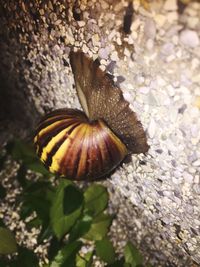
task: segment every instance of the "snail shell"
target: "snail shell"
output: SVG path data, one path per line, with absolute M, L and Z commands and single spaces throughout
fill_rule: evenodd
M 36 149 L 37 153 L 47 168 L 52 172 L 66 177 L 69 179 L 73 179 L 77 180 L 97 178 L 102 176 L 116 167 L 124 158 L 127 154 L 127 148 L 121 141 L 107 126 L 101 119 L 90 122 L 86 116 L 82 111 L 69 109 L 61 109 L 50 113 L 41 123 L 38 128 L 38 132 L 35 138 Z
M 83 53 L 79 51 L 70 53 L 70 61 L 75 81 L 78 96 L 85 114 L 82 111 L 70 109 L 62 109 L 54 111 L 44 117 L 37 128 L 34 140 L 36 151 L 41 160 L 50 171 L 74 180 L 92 180 L 104 176 L 114 169 L 125 157 L 128 153 L 144 153 L 148 151 L 149 147 L 147 143 L 146 136 L 141 123 L 139 122 L 135 113 L 130 109 L 129 104 L 124 98 L 121 90 L 115 85 L 110 77 L 100 69 L 98 61 L 94 61 L 89 58 Z

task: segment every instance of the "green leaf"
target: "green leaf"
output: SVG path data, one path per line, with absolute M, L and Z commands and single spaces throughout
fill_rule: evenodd
M 70 181 L 66 180 L 61 180 L 61 181 L 57 189 L 53 203 L 50 213 L 51 224 L 54 231 L 58 239 L 62 238 L 63 235 L 67 233 L 76 222 L 79 217 L 80 217 L 82 210 L 82 206 L 77 207 L 77 209 L 72 211 L 72 212 L 67 215 L 64 214 L 64 202 L 63 204 L 65 197 L 65 190 L 69 185 L 71 189 L 72 184 Z M 73 207 L 73 203 L 68 203 L 68 205 L 72 205 Z
M 7 155 L 0 155 L 0 172 L 3 168 L 5 160 L 6 162 Z
M 17 252 L 17 246 L 14 235 L 13 234 L 10 230 L 6 228 L 0 227 L 0 254 L 8 254 L 12 253 Z
M 20 218 L 23 220 L 30 216 L 33 212 L 34 210 L 28 203 L 24 201 L 22 204 L 20 211 Z
M 46 169 L 42 163 L 41 163 L 36 154 L 34 148 L 32 144 L 28 144 L 21 140 L 16 139 L 7 146 L 7 150 L 12 156 L 15 160 L 21 160 L 26 167 L 31 170 L 35 172 L 41 173 L 43 175 L 51 176 L 50 172 L 47 170 Z
M 16 160 L 24 160 L 26 161 L 31 158 L 36 158 L 36 155 L 33 146 L 29 144 L 25 143 L 26 142 L 18 139 L 15 139 L 7 145 L 7 149 L 8 153 L 11 153 L 12 157 Z
M 131 265 L 129 266 L 132 267 L 137 267 L 138 265 L 142 265 L 143 261 L 143 259 L 140 253 L 136 247 L 130 242 L 127 242 L 126 247 L 125 245 L 124 252 L 125 262 Z
M 38 267 L 39 265 L 39 261 L 37 257 L 34 253 L 33 251 L 29 250 L 26 248 L 20 247 L 18 252 L 19 252 L 17 259 L 17 260 L 12 263 L 10 267 L 31 267 Z
M 72 267 L 76 267 L 76 256 L 80 249 L 82 245 L 82 242 L 78 241 L 75 241 L 75 242 L 68 244 L 62 249 L 61 249 L 55 257 L 51 264 L 50 263 L 50 267 L 65 267 L 69 266 Z
M 96 253 L 99 258 L 105 262 L 110 264 L 114 262 L 115 260 L 115 253 L 114 248 L 111 242 L 108 238 L 109 237 L 105 237 L 104 239 L 98 241 L 97 240 L 95 244 L 96 246 Z
M 81 256 L 79 255 L 77 255 L 76 260 L 76 267 L 92 267 L 92 263 L 93 251 L 89 251 L 89 252 Z
M 42 181 L 38 181 L 40 182 L 34 182 L 25 187 L 24 192 L 22 196 L 23 203 L 22 204 L 20 215 L 23 220 L 29 216 L 35 211 L 37 215 L 34 219 L 28 223 L 27 222 L 27 227 L 37 227 L 41 226 L 41 230 L 37 240 L 40 244 L 44 239 L 48 239 L 52 234 L 52 230 L 50 226 L 50 208 L 52 204 L 53 200 L 55 194 L 54 189 L 50 183 L 51 182 Z
M 38 216 L 41 220 L 48 220 L 48 216 L 49 216 L 48 210 L 50 205 L 50 202 L 45 199 L 44 196 L 39 195 L 35 194 L 36 195 L 31 195 L 26 197 L 26 201 L 24 202 L 24 206 L 26 205 L 27 209 L 29 206 L 31 210 L 36 212 Z
M 71 214 L 73 212 L 81 207 L 83 202 L 83 195 L 81 191 L 79 189 L 72 185 L 68 185 L 68 186 L 64 188 L 64 195 L 63 204 L 64 214 L 67 215 Z
M 5 198 L 6 194 L 6 190 L 0 183 L 0 199 L 1 199 Z
M 4 225 L 3 219 L 0 218 L 0 227 L 6 228 L 5 227 L 5 223 Z
M 25 189 L 24 192 L 27 194 L 33 194 L 37 192 L 40 192 L 41 190 L 52 189 L 50 190 L 54 191 L 54 189 L 49 181 L 39 180 L 41 181 L 33 182 L 29 183 Z
M 91 226 L 92 222 L 92 217 L 86 214 L 84 214 L 77 222 L 70 232 L 69 240 L 72 241 L 73 239 L 73 241 L 79 238 L 84 236 L 89 230 Z
M 35 228 L 39 228 L 41 226 L 42 222 L 38 217 L 36 217 L 34 218 L 28 222 L 26 224 L 27 229 L 30 230 L 34 227 Z
M 39 173 L 48 177 L 53 176 L 53 174 L 51 174 L 39 160 L 40 159 L 35 159 L 34 161 L 26 162 L 25 161 L 26 166 L 28 169 L 33 171 Z
M 94 219 L 94 220 L 89 231 L 84 237 L 85 238 L 91 240 L 101 240 L 106 235 L 108 231 L 112 221 L 112 217 L 108 214 L 102 214 L 104 213 L 100 214 Z
M 10 266 L 7 259 L 1 259 L 0 257 L 0 266 L 3 267 L 13 267 L 11 266 Z
M 122 258 L 116 261 L 111 264 L 107 265 L 107 267 L 125 267 L 124 262 L 124 258 Z
M 53 200 L 54 194 L 54 190 L 49 182 L 43 182 L 38 181 L 40 182 L 35 182 L 29 185 L 24 191 L 23 198 L 23 202 L 21 215 L 23 219 L 30 215 L 33 211 L 35 211 L 40 220 L 44 223 L 50 222 L 49 221 L 49 219 L 50 207 Z
M 85 210 L 90 214 L 93 216 L 95 216 L 100 213 L 107 207 L 108 201 L 108 193 L 106 189 L 106 188 L 101 185 L 95 184 L 94 184 L 87 188 L 84 194 L 85 202 Z
M 24 187 L 27 186 L 28 180 L 26 178 L 27 169 L 24 164 L 21 164 L 20 167 L 17 172 L 17 177 L 16 177 L 19 183 L 22 187 L 22 188 L 26 188 Z
M 61 241 L 59 240 L 58 240 L 54 235 L 50 241 L 50 244 L 48 248 L 48 258 L 50 262 L 54 259 L 60 249 L 61 245 Z
M 46 222 L 44 222 L 42 226 L 42 228 L 38 236 L 37 240 L 38 244 L 42 243 L 44 239 L 48 239 L 49 238 L 53 235 L 53 231 L 50 225 L 48 224 L 49 222 L 44 223 Z

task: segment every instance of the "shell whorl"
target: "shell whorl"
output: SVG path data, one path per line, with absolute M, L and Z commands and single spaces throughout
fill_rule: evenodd
M 125 157 L 128 153 L 144 153 L 148 151 L 149 147 L 147 143 L 146 135 L 140 122 L 137 118 L 136 114 L 130 109 L 129 104 L 124 98 L 121 89 L 116 86 L 108 75 L 99 68 L 99 63 L 89 58 L 83 53 L 79 51 L 70 53 L 70 61 L 73 73 L 78 96 L 83 109 L 86 115 L 81 111 L 74 109 L 61 109 L 53 111 L 44 117 L 37 128 L 34 140 L 36 151 L 41 160 L 51 172 L 64 176 L 68 179 L 79 180 L 93 180 L 104 176 L 112 171 Z
M 81 180 L 85 179 L 90 180 L 96 179 L 105 175 L 115 168 L 124 158 L 127 154 L 127 148 L 121 141 L 107 126 L 102 120 L 97 120 L 90 122 L 84 113 L 78 110 L 66 109 L 62 109 L 51 112 L 47 115 L 38 126 L 34 140 L 36 151 L 41 160 L 52 173 L 56 173 L 69 179 Z

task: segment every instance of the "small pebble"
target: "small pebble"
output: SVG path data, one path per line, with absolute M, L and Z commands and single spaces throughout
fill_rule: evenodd
M 150 89 L 149 87 L 140 87 L 139 89 L 140 93 L 144 94 L 148 94 Z
M 176 23 L 174 22 L 178 20 L 178 16 L 177 12 L 168 12 L 166 16 L 168 21 L 168 23 L 173 24 L 171 23 Z
M 157 106 L 157 104 L 158 104 L 156 99 L 153 93 L 150 91 L 148 95 L 148 104 L 151 106 Z
M 163 8 L 168 11 L 173 11 L 177 10 L 177 1 L 175 0 L 166 0 L 164 4 Z
M 152 138 L 154 137 L 156 130 L 156 124 L 153 118 L 152 118 L 149 125 L 148 130 L 149 137 Z
M 192 163 L 192 164 L 195 168 L 196 167 L 200 166 L 200 159 L 197 160 Z
M 174 96 L 175 92 L 175 90 L 173 86 L 172 85 L 168 85 L 167 88 L 167 89 L 169 96 L 172 96 L 170 97 Z
M 146 43 L 146 46 L 148 50 L 152 50 L 154 46 L 154 41 L 152 39 L 148 39 Z
M 185 182 L 190 183 L 190 185 L 193 181 L 193 176 L 190 174 L 186 172 L 184 172 L 183 175 Z
M 155 21 L 157 26 L 160 28 L 164 25 L 166 21 L 166 17 L 165 16 L 160 14 L 156 14 L 154 18 Z
M 195 98 L 194 105 L 200 109 L 200 96 L 198 96 Z
M 163 54 L 168 56 L 169 55 L 174 54 L 174 44 L 172 43 L 166 43 L 162 46 L 161 51 Z
M 186 29 L 187 30 L 183 30 L 180 34 L 180 41 L 183 45 L 193 48 L 199 45 L 199 38 L 196 32 L 195 31 Z
M 199 24 L 200 23 L 200 19 L 198 17 L 194 17 L 193 16 L 189 17 L 187 21 L 189 28 L 193 29 L 197 29 L 196 28 Z
M 119 60 L 117 51 L 114 51 L 111 55 L 111 60 L 116 61 L 118 61 Z
M 80 27 L 84 27 L 85 25 L 85 21 L 77 21 L 77 22 L 79 26 Z
M 109 58 L 108 57 L 108 53 L 109 55 L 108 49 L 104 48 L 100 48 L 98 53 L 100 58 L 105 59 Z
M 166 57 L 166 62 L 170 62 L 174 60 L 176 58 L 175 55 L 168 55 L 170 56 Z
M 147 19 L 145 23 L 144 30 L 144 34 L 145 34 L 147 38 L 152 39 L 154 39 L 156 35 L 156 27 L 155 22 L 151 19 Z

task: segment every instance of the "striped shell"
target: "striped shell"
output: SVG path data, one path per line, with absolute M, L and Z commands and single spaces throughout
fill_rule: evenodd
M 62 109 L 51 112 L 42 120 L 38 127 L 34 140 L 36 151 L 41 160 L 51 172 L 56 173 L 69 179 L 80 180 L 92 180 L 104 176 L 110 172 L 124 159 L 127 154 L 134 153 L 144 153 L 148 151 L 149 147 L 147 143 L 146 135 L 141 124 L 136 115 L 130 107 L 128 102 L 124 98 L 121 89 L 116 86 L 108 75 L 99 68 L 99 64 L 97 60 L 93 60 L 80 51 L 76 52 L 71 51 L 69 58 L 75 82 L 77 94 L 85 114 L 81 111 L 70 109 Z
M 64 176 L 68 179 L 81 180 L 92 180 L 103 176 L 113 170 L 124 158 L 128 152 L 126 147 L 120 140 L 107 126 L 101 119 L 90 122 L 86 116 L 82 111 L 70 109 L 59 109 L 61 110 L 56 110 L 48 114 L 39 124 L 34 140 L 36 151 L 41 160 L 51 172 Z

